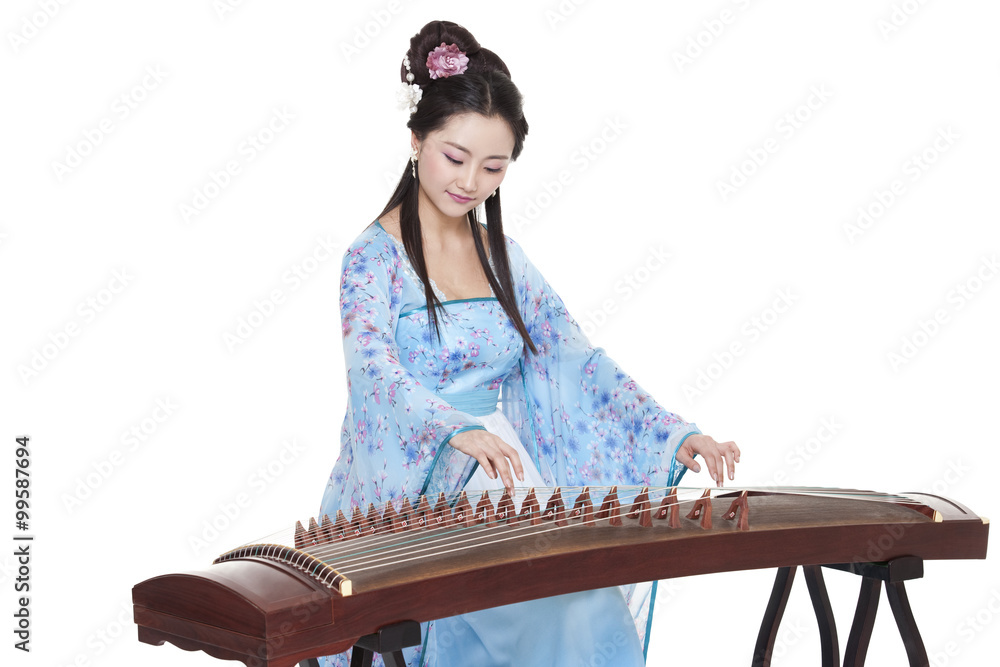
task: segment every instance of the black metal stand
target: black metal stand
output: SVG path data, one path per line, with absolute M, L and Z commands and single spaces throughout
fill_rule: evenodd
M 421 635 L 420 624 L 414 621 L 405 621 L 381 628 L 378 632 L 361 637 L 352 649 L 351 667 L 371 667 L 375 652 L 381 654 L 386 667 L 405 667 L 405 662 L 401 648 L 419 645 L 421 641 Z
M 352 649 L 351 667 L 371 667 L 375 653 L 381 654 L 386 667 L 405 667 L 405 661 L 402 652 L 402 648 L 419 645 L 421 641 L 420 624 L 414 621 L 405 621 L 381 628 L 378 632 L 361 637 Z M 318 659 L 313 658 L 299 661 L 299 667 L 319 667 Z
M 881 563 L 853 563 L 803 567 L 813 606 L 819 627 L 823 667 L 841 667 L 835 622 L 822 574 L 822 567 L 845 571 L 862 576 L 862 583 L 856 610 L 844 657 L 844 667 L 863 667 L 873 628 L 883 582 L 911 667 L 929 667 L 928 658 L 906 595 L 904 581 L 923 577 L 923 561 L 915 557 L 902 557 Z M 752 667 L 769 667 L 777 633 L 793 582 L 796 567 L 783 567 L 778 570 L 773 588 L 761 625 L 752 661 Z

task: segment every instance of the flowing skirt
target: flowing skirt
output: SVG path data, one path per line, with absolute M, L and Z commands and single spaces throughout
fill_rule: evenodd
M 612 587 L 511 604 L 437 620 L 427 642 L 422 664 L 432 667 L 498 667 L 515 665 L 519 667 L 594 667 L 600 666 L 635 667 L 644 665 L 643 651 L 634 621 L 619 587 Z M 547 486 L 508 420 L 498 411 L 479 418 L 487 431 L 501 438 L 518 452 L 524 471 L 524 481 L 515 481 L 518 486 L 543 488 Z M 480 466 L 465 487 L 474 503 L 474 491 L 503 488 L 502 481 L 490 479 Z M 539 502 L 543 508 L 548 498 L 539 496 Z

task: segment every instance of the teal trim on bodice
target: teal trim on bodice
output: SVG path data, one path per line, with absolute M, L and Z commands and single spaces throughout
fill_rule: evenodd
M 499 301 L 494 295 L 489 297 L 477 297 L 458 299 L 453 299 L 442 302 L 442 305 L 446 305 L 460 303 L 482 301 Z M 399 317 L 403 318 L 420 311 L 426 311 L 426 305 L 422 305 L 400 313 Z

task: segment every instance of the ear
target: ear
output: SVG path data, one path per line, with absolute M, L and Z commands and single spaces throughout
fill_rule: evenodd
M 421 142 L 418 138 L 416 134 L 411 129 L 411 149 L 419 154 L 421 146 Z

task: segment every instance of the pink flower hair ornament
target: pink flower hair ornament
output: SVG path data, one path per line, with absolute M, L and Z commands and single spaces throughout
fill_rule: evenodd
M 426 65 L 432 79 L 444 78 L 464 73 L 468 67 L 469 59 L 465 53 L 459 50 L 456 44 L 447 44 L 443 42 L 428 54 Z
M 441 45 L 432 50 L 427 56 L 426 65 L 431 79 L 439 79 L 464 73 L 467 69 L 469 60 L 465 52 L 460 51 L 456 44 L 446 44 L 442 41 Z M 403 63 L 407 72 L 406 79 L 398 93 L 397 100 L 399 109 L 408 109 L 411 115 L 416 111 L 417 105 L 422 97 L 422 91 L 419 85 L 414 82 L 415 77 L 412 73 L 408 56 L 404 56 Z

